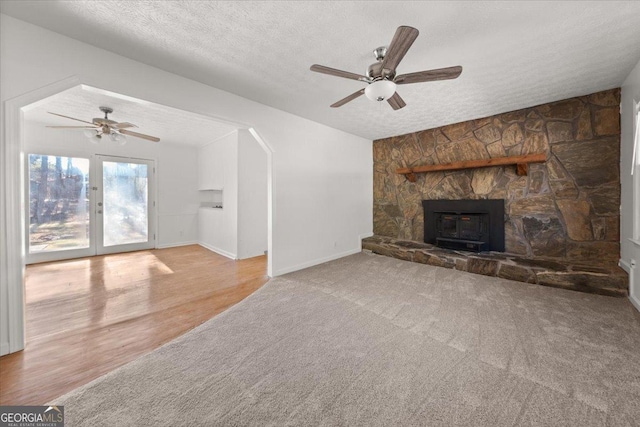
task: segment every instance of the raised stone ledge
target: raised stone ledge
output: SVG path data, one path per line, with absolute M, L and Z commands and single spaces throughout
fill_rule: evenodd
M 627 297 L 628 278 L 625 272 L 617 267 L 610 270 L 604 268 L 561 263 L 556 260 L 522 258 L 518 255 L 494 252 L 472 253 L 441 248 L 430 244 L 375 235 L 364 239 L 362 243 L 363 250 L 368 250 L 374 253 L 404 260 L 495 277 L 559 288 L 618 297 Z

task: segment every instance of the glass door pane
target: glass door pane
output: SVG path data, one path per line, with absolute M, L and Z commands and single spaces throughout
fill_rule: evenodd
M 90 248 L 90 201 L 89 172 L 90 160 L 86 158 L 69 157 L 37 154 L 28 155 L 29 198 L 28 238 L 29 246 L 29 255 L 33 254 L 86 249 Z
M 147 242 L 149 235 L 148 210 L 148 168 L 146 164 L 103 161 L 103 211 L 104 219 L 103 226 L 104 240 L 103 244 L 105 247 L 125 244 Z
M 153 161 L 147 160 L 101 156 L 97 156 L 98 181 L 101 185 L 98 190 L 96 207 L 98 236 L 97 254 L 120 252 L 152 248 L 155 244 L 153 231 L 155 226 L 153 204 L 149 197 L 153 192 Z

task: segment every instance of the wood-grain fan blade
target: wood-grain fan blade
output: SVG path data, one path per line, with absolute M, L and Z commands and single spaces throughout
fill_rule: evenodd
M 155 142 L 159 142 L 160 140 L 159 138 L 135 132 L 124 129 L 120 129 L 122 130 L 118 130 L 118 132 L 122 133 L 122 134 L 147 140 Z
M 94 130 L 98 127 L 84 126 L 44 126 L 48 128 L 68 129 L 94 129 Z
M 396 92 L 391 98 L 387 99 L 387 101 L 391 106 L 394 110 L 398 110 L 406 106 L 406 105 L 405 101 L 401 98 L 399 94 Z
M 365 89 L 364 88 L 342 99 L 331 105 L 332 108 L 336 108 L 341 106 L 355 99 L 364 94 Z
M 395 73 L 396 68 L 420 33 L 417 29 L 407 26 L 399 26 L 385 54 L 382 67 L 383 70 L 387 70 L 385 74 L 391 74 Z
M 462 66 L 455 66 L 446 68 L 430 70 L 399 75 L 394 80 L 396 84 L 407 84 L 442 80 L 453 79 L 457 78 L 462 72 Z
M 95 126 L 95 124 L 91 122 L 90 122 L 75 118 L 59 114 L 58 113 L 48 112 L 50 114 L 73 120 L 89 124 Z
M 310 67 L 310 70 L 316 72 L 344 78 L 363 81 L 368 81 L 369 79 L 367 77 L 353 73 L 324 66 L 315 64 Z
M 122 123 L 117 123 L 113 125 L 112 126 L 118 129 L 128 128 L 133 127 L 137 128 L 138 126 L 134 124 L 127 122 L 120 122 Z

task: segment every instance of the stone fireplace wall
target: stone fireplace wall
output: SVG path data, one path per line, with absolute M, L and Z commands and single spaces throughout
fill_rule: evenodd
M 374 234 L 423 242 L 423 215 L 421 201 L 425 199 L 505 199 L 505 251 L 529 257 L 563 259 L 572 262 L 612 266 L 618 263 L 620 249 L 619 236 L 620 176 L 619 162 L 620 138 L 620 88 L 537 106 L 494 116 L 374 141 L 373 146 L 374 168 Z M 396 168 L 535 153 L 548 153 L 548 162 L 541 164 L 530 164 L 528 176 L 517 176 L 513 166 L 418 174 L 415 184 L 396 172 Z

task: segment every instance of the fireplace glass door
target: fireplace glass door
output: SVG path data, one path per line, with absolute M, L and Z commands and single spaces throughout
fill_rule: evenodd
M 458 238 L 458 215 L 440 215 L 440 225 L 439 229 L 441 237 Z
M 462 239 L 471 240 L 477 240 L 481 239 L 482 235 L 481 222 L 481 215 L 460 215 L 458 223 L 459 229 L 459 233 L 458 237 Z

